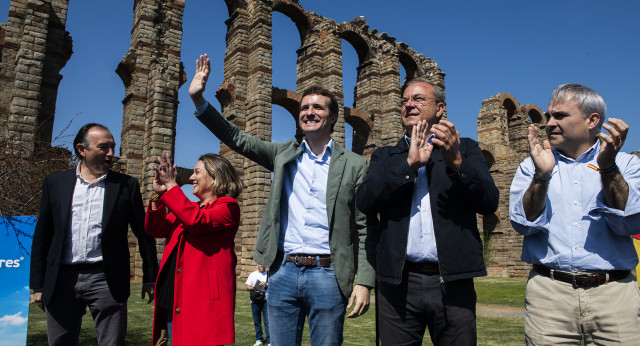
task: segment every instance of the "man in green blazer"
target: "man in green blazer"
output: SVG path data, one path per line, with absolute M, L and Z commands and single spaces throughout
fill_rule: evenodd
M 197 118 L 227 146 L 273 172 L 270 194 L 257 238 L 254 261 L 270 269 L 268 305 L 271 340 L 275 345 L 300 345 L 305 317 L 308 318 L 312 345 L 341 345 L 345 309 L 354 307 L 348 317 L 356 317 L 366 312 L 369 304 L 369 290 L 374 284 L 374 269 L 367 259 L 367 252 L 373 253 L 374 249 L 364 248 L 367 234 L 366 216 L 355 207 L 355 192 L 363 180 L 367 166 L 366 159 L 343 148 L 332 140 L 331 133 L 338 116 L 338 104 L 333 94 L 321 87 L 312 87 L 304 91 L 300 105 L 299 124 L 305 135 L 303 142 L 271 143 L 248 135 L 229 122 L 204 99 L 203 94 L 210 71 L 210 62 L 205 53 L 196 63 L 196 73 L 188 91 L 195 105 Z M 353 285 L 357 273 L 357 283 Z

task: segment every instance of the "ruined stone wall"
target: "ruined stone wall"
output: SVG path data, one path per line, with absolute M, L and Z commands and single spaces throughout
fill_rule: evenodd
M 184 0 L 136 0 L 133 5 L 134 9 L 130 48 L 117 67 L 116 71 L 124 83 L 125 95 L 123 102 L 123 118 L 119 162 L 126 173 L 139 179 L 145 204 L 153 194 L 152 182 L 154 175 L 153 165 L 162 153 L 170 153 L 174 158 L 178 100 L 178 89 L 186 80 L 180 57 L 182 37 L 182 19 L 185 5 Z M 132 268 L 136 278 L 141 278 L 141 260 L 137 249 L 137 239 L 130 231 L 129 240 Z M 158 239 L 157 243 L 158 257 L 161 258 L 165 241 Z
M 14 147 L 27 154 L 33 153 L 35 145 L 50 145 L 58 86 L 62 77 L 59 73 L 72 54 L 72 41 L 65 29 L 68 5 L 68 0 L 44 0 L 40 1 L 12 0 L 10 6 L 7 23 L 0 23 L 0 135 L 15 141 Z
M 353 128 L 352 150 L 368 158 L 377 147 L 395 144 L 402 135 L 400 115 L 400 91 L 402 85 L 415 78 L 424 78 L 444 88 L 444 74 L 435 62 L 387 34 L 369 28 L 365 19 L 360 16 L 345 24 L 305 10 L 296 0 L 225 0 L 228 12 L 223 84 L 216 93 L 226 118 L 250 134 L 265 140 L 271 140 L 271 108 L 273 104 L 282 106 L 297 120 L 301 91 L 317 83 L 335 93 L 341 106 L 333 136 L 337 144 L 345 145 L 345 121 Z M 130 48 L 116 70 L 124 84 L 123 119 L 119 167 L 140 180 L 144 199 L 148 200 L 152 193 L 153 160 L 162 152 L 174 153 L 179 87 L 186 81 L 180 55 L 185 0 L 135 0 Z M 32 146 L 38 141 L 49 144 L 60 70 L 71 54 L 71 39 L 65 29 L 67 0 L 13 0 L 7 24 L 0 24 L 0 130 L 4 136 L 12 134 L 18 142 Z M 525 276 L 529 266 L 520 261 L 521 237 L 514 232 L 508 222 L 508 188 L 519 162 L 527 156 L 526 127 L 532 122 L 542 126 L 542 112 L 534 105 L 521 106 L 510 94 L 497 94 L 484 101 L 478 119 L 478 138 L 501 195 L 499 210 L 493 215 L 479 218 L 479 227 L 484 236 L 490 275 L 507 276 Z M 244 277 L 255 268 L 252 260 L 256 236 L 270 189 L 270 172 L 221 145 L 221 154 L 228 158 L 239 172 L 247 188 L 241 196 L 242 223 L 236 238 L 236 251 L 239 259 L 237 274 Z M 296 90 L 286 90 L 272 84 L 271 33 L 273 10 L 285 14 L 295 24 L 302 41 L 298 50 Z M 342 39 L 354 48 L 358 56 L 357 81 L 354 90 L 343 90 L 342 59 Z M 138 278 L 142 275 L 135 237 L 130 237 L 132 270 Z M 354 105 L 344 105 L 344 92 L 354 93 Z M 180 179 L 185 182 L 186 169 L 180 168 Z M 162 255 L 164 241 L 158 241 L 158 253 Z M 400 80 L 400 67 L 406 71 L 405 81 Z M 297 127 L 295 139 L 302 140 L 302 132 Z
M 544 139 L 544 125 L 543 112 L 535 105 L 521 105 L 511 94 L 497 94 L 483 101 L 478 118 L 478 140 L 495 182 L 500 192 L 499 208 L 496 214 L 479 218 L 478 226 L 482 234 L 485 248 L 485 258 L 490 276 L 513 276 L 526 277 L 529 272 L 530 266 L 520 260 L 522 241 L 522 236 L 515 232 L 509 221 L 509 188 L 520 162 L 529 156 L 529 147 L 527 139 L 528 127 L 532 123 L 541 128 L 539 132 L 540 138 Z
M 260 0 L 236 1 L 226 0 L 229 11 L 224 70 L 224 82 L 217 93 L 225 117 L 249 134 L 265 140 L 271 139 L 271 105 L 276 104 L 286 108 L 296 120 L 300 94 L 311 85 L 321 85 L 333 92 L 341 105 L 338 119 L 332 136 L 337 144 L 345 146 L 345 122 L 350 124 L 354 130 L 352 150 L 367 157 L 379 146 L 395 144 L 402 134 L 400 116 L 400 63 L 411 72 L 407 79 L 422 77 L 444 87 L 444 74 L 433 60 L 415 52 L 389 35 L 370 30 L 364 18 L 357 18 L 349 23 L 337 23 L 331 19 L 304 10 L 296 0 Z M 221 145 L 221 153 L 228 158 L 241 173 L 247 188 L 241 197 L 242 223 L 236 239 L 236 250 L 239 259 L 238 274 L 244 276 L 255 268 L 252 258 L 255 247 L 255 240 L 270 188 L 270 173 L 265 169 L 242 157 Z M 271 31 L 273 10 L 285 14 L 297 27 L 301 40 L 301 46 L 298 50 L 296 91 L 288 90 L 272 85 L 271 72 Z M 354 107 L 345 107 L 342 74 L 342 38 L 355 48 L 359 58 L 357 82 L 354 92 Z M 296 139 L 302 140 L 302 132 L 297 128 Z

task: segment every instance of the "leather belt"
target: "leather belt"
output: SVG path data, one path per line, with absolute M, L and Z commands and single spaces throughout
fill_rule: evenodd
M 574 288 L 588 288 L 595 287 L 608 282 L 621 280 L 625 278 L 630 274 L 630 270 L 617 270 L 593 272 L 587 272 L 575 274 L 567 272 L 553 270 L 542 265 L 534 264 L 533 266 L 533 270 L 547 277 L 560 281 L 572 284 Z
M 311 266 L 327 267 L 331 266 L 331 255 L 307 255 L 299 254 L 297 255 L 286 255 L 285 262 L 290 262 L 296 264 L 296 265 Z
M 439 274 L 440 270 L 439 269 L 439 264 L 436 262 L 415 262 L 405 261 L 405 269 L 410 272 L 414 272 L 429 275 Z

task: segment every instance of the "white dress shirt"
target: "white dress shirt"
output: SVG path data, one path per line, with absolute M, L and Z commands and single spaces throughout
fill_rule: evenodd
M 105 184 L 106 173 L 91 183 L 90 183 L 83 178 L 80 171 L 80 165 L 78 165 L 76 171 L 76 182 L 74 190 L 71 208 L 71 216 L 65 240 L 62 262 L 67 264 L 78 263 L 93 263 L 102 261 L 101 240 Z

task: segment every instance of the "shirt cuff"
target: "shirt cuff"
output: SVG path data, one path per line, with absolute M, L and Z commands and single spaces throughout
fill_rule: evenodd
M 205 103 L 199 107 L 196 108 L 196 113 L 199 115 L 203 114 L 205 112 L 209 105 L 209 102 L 207 101 L 205 101 Z

